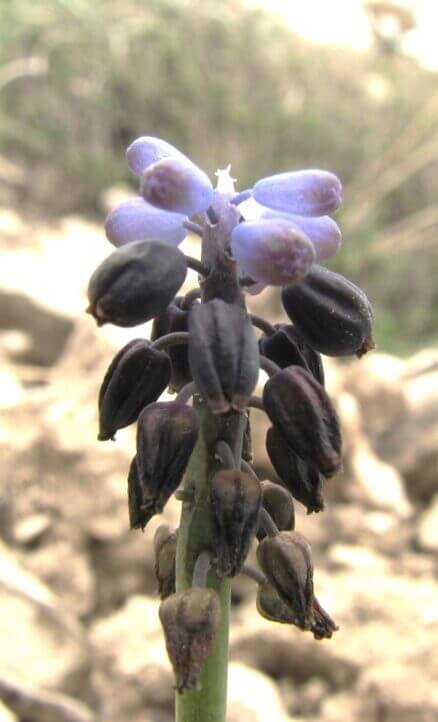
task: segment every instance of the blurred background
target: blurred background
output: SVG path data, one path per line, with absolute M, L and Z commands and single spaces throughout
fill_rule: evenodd
M 341 416 L 345 438 L 344 472 L 326 485 L 327 511 L 308 517 L 299 512 L 298 528 L 308 536 L 315 554 L 317 595 L 342 627 L 331 641 L 317 642 L 296 630 L 259 620 L 254 605 L 254 583 L 239 579 L 235 582 L 231 653 L 229 722 L 356 722 L 432 722 L 438 718 L 438 604 L 436 578 L 438 542 L 438 252 L 438 55 L 435 1 L 308 0 L 304 3 L 268 0 L 93 0 L 0 0 L 0 439 L 2 466 L 0 485 L 0 722 L 169 722 L 173 719 L 171 677 L 158 623 L 152 548 L 155 519 L 143 534 L 128 531 L 125 483 L 133 446 L 133 429 L 119 433 L 117 445 L 96 443 L 96 399 L 102 376 L 114 353 L 133 333 L 113 328 L 97 330 L 83 312 L 89 274 L 111 250 L 101 229 L 108 210 L 137 191 L 124 159 L 125 148 L 137 135 L 157 135 L 176 145 L 210 174 L 229 163 L 240 188 L 250 187 L 259 177 L 289 169 L 320 167 L 334 171 L 344 181 L 344 202 L 337 218 L 343 232 L 343 249 L 330 265 L 365 289 L 375 307 L 377 350 L 357 362 L 326 361 L 329 389 Z M 263 452 L 264 421 L 254 414 L 255 466 L 263 478 L 274 478 Z M 269 291 L 251 300 L 253 310 L 279 321 L 278 293 Z M 177 502 L 165 509 L 165 522 L 178 525 Z M 184 246 L 197 255 L 196 242 L 188 238 Z

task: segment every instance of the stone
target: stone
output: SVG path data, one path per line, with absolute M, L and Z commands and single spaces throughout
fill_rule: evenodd
M 92 642 L 98 657 L 94 675 L 94 682 L 102 702 L 102 718 L 107 722 L 118 722 L 122 719 L 128 719 L 143 712 L 145 707 L 156 708 L 169 712 L 173 709 L 174 693 L 173 689 L 174 679 L 166 653 L 161 625 L 158 616 L 159 601 L 146 596 L 132 596 L 121 609 L 94 623 L 91 633 Z
M 228 693 L 227 722 L 268 722 L 293 722 L 286 716 L 286 711 L 274 682 L 265 675 L 245 665 L 237 663 L 232 663 L 229 668 Z
M 78 535 L 69 529 L 62 529 L 62 525 L 58 525 L 58 534 L 60 538 L 48 539 L 46 544 L 32 551 L 26 557 L 26 565 L 36 576 L 46 584 L 62 603 L 63 607 L 78 617 L 84 617 L 90 614 L 96 607 L 96 578 L 92 568 L 90 559 L 81 545 Z M 61 537 L 60 531 L 65 532 Z
M 56 598 L 43 584 L 21 566 L 10 552 L 2 545 L 0 549 L 0 641 L 0 676 L 5 674 L 14 676 L 26 683 L 79 696 L 87 695 L 89 691 L 89 683 L 88 679 L 90 664 L 85 633 L 75 619 L 61 608 Z
M 21 350 L 16 351 L 13 355 L 14 360 L 20 363 L 48 366 L 54 365 L 60 356 L 67 340 L 73 328 L 73 321 L 43 306 L 26 295 L 12 291 L 0 291 L 0 328 L 19 330 L 25 333 L 29 339 L 28 345 Z
M 381 555 L 371 550 L 358 545 L 335 544 L 330 546 L 329 555 L 329 560 L 335 567 L 354 570 L 361 571 L 365 574 L 372 574 L 376 573 L 381 574 L 385 573 L 388 569 L 389 564 L 387 559 Z
M 0 701 L 0 722 L 19 722 L 18 717 L 5 705 Z
M 324 701 L 331 693 L 329 685 L 320 678 L 315 676 L 305 683 L 300 685 L 291 684 L 288 680 L 284 679 L 280 680 L 279 687 L 282 700 L 286 704 L 289 714 L 307 718 L 316 716 L 320 713 L 321 707 Z
M 73 697 L 25 684 L 19 680 L 8 676 L 0 675 L 0 697 L 22 720 L 37 720 L 41 722 L 96 722 L 96 718 L 92 710 L 83 703 Z
M 50 529 L 52 525 L 52 521 L 49 515 L 44 513 L 37 514 L 34 514 L 16 522 L 13 532 L 15 542 L 20 545 L 26 547 L 30 547 L 40 542 Z
M 343 381 L 343 389 L 355 397 L 360 407 L 362 427 L 373 449 L 384 462 L 393 466 L 402 476 L 410 498 L 416 501 L 428 501 L 438 489 L 438 428 L 437 419 L 438 397 L 438 353 L 436 349 L 426 349 L 404 361 L 385 354 L 374 353 L 366 356 L 358 365 L 352 364 L 347 367 Z
M 333 640 L 316 642 L 310 634 L 304 633 L 292 626 L 269 623 L 258 615 L 252 602 L 240 606 L 236 614 L 237 619 L 231 634 L 231 659 L 251 666 L 276 679 L 287 678 L 298 684 L 302 684 L 316 676 L 327 682 L 332 688 L 339 689 L 346 688 L 354 682 L 359 670 L 359 664 L 350 656 L 345 655 L 342 646 L 334 636 Z M 316 592 L 319 599 L 318 586 Z M 326 605 L 331 612 L 330 606 Z
M 341 419 L 341 426 L 346 449 L 344 457 L 344 474 L 339 476 L 334 480 L 333 489 L 333 497 L 361 503 L 370 508 L 392 511 L 402 518 L 410 517 L 412 510 L 405 491 L 403 480 L 399 472 L 377 456 L 367 438 L 364 431 L 360 406 L 356 398 L 349 393 L 343 391 L 338 398 L 338 409 Z
M 321 707 L 319 722 L 345 722 L 356 722 L 361 718 L 360 714 L 362 710 L 360 704 L 356 698 L 356 695 L 345 692 L 329 695 L 324 700 Z M 370 720 L 374 719 L 372 716 L 368 718 L 362 718 Z
M 426 665 L 422 669 L 421 674 L 415 665 L 401 665 L 394 659 L 385 665 L 378 665 L 365 671 L 358 690 L 358 695 L 362 703 L 359 718 L 382 720 L 386 722 L 435 722 L 438 717 L 438 678 L 431 675 Z
M 425 551 L 430 552 L 438 552 L 438 492 L 433 498 L 430 505 L 421 515 L 418 521 L 417 532 L 417 542 L 419 547 Z

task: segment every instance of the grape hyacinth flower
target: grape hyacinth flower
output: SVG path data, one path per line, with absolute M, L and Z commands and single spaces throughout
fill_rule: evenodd
M 341 244 L 341 233 L 335 221 L 327 215 L 337 210 L 341 201 L 341 183 L 335 175 L 326 171 L 311 170 L 279 174 L 257 181 L 252 190 L 239 195 L 234 193 L 234 183 L 225 170 L 220 172 L 227 194 L 236 196 L 230 199 L 241 212 L 242 220 L 233 230 L 229 250 L 237 262 L 239 274 L 253 281 L 247 284 L 249 290 L 260 292 L 267 285 L 281 286 L 302 280 L 314 262 L 327 260 L 337 252 Z M 210 206 L 214 207 L 215 191 L 207 175 L 177 149 L 163 140 L 145 136 L 137 139 L 127 149 L 127 164 L 140 180 L 140 197 L 123 202 L 109 214 L 105 224 L 107 237 L 113 245 L 118 246 L 137 240 L 153 240 L 175 245 L 180 245 L 191 225 L 188 216 L 205 212 Z
M 312 554 L 306 539 L 295 529 L 295 501 L 312 513 L 324 510 L 323 486 L 341 467 L 342 440 L 337 414 L 326 391 L 321 355 L 361 355 L 372 348 L 372 307 L 362 290 L 340 275 L 318 265 L 338 252 L 342 235 L 331 215 L 341 202 L 341 183 L 331 172 L 316 170 L 283 173 L 258 180 L 251 189 L 236 193 L 229 169 L 217 171 L 217 187 L 189 158 L 164 140 L 146 136 L 134 140 L 127 150 L 128 166 L 139 179 L 140 197 L 122 203 L 109 214 L 104 229 L 115 250 L 93 273 L 89 286 L 89 312 L 98 323 L 132 327 L 154 319 L 152 339 L 137 338 L 126 345 L 110 363 L 99 396 L 99 440 L 108 440 L 129 424 L 137 423 L 137 447 L 128 472 L 128 517 L 131 529 L 144 529 L 152 517 L 159 515 L 172 495 L 183 503 L 179 528 L 160 527 L 155 538 L 155 569 L 161 598 L 160 617 L 176 682 L 176 722 L 225 721 L 229 615 L 232 578 L 245 573 L 258 584 L 257 609 L 264 618 L 312 633 L 315 639 L 330 639 L 338 627 L 314 596 Z M 265 443 L 273 468 L 273 481 L 259 480 L 252 466 L 250 407 L 266 412 L 271 423 Z M 274 325 L 247 312 L 244 292 L 259 293 L 268 286 L 279 287 L 288 322 Z M 200 259 L 188 257 L 178 247 L 189 231 L 200 237 Z M 189 267 L 198 272 L 199 286 L 178 296 Z M 261 368 L 269 375 L 261 397 L 253 395 Z M 246 564 L 249 549 L 258 542 L 258 567 Z M 165 388 L 177 394 L 173 401 L 158 400 Z

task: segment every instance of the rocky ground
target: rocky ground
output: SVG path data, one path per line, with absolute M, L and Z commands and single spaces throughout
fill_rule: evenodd
M 172 680 L 158 619 L 151 542 L 157 522 L 153 521 L 144 533 L 128 531 L 125 476 L 133 450 L 132 429 L 120 433 L 116 444 L 96 442 L 96 397 L 104 369 L 129 334 L 116 329 L 98 331 L 83 314 L 86 283 L 92 269 L 109 251 L 99 228 L 76 217 L 50 224 L 28 219 L 0 208 L 0 301 L 0 443 L 2 460 L 0 512 L 0 722 L 172 722 Z M 258 617 L 254 603 L 254 582 L 236 579 L 232 612 L 229 722 L 357 722 L 432 722 L 438 718 L 438 602 L 436 581 L 438 538 L 438 350 L 426 350 L 405 361 L 376 352 L 345 366 L 327 362 L 328 384 L 340 414 L 345 438 L 344 473 L 326 485 L 327 510 L 318 515 L 299 514 L 298 528 L 308 536 L 315 555 L 317 595 L 341 627 L 332 640 L 319 642 L 293 628 L 272 624 Z M 263 449 L 261 413 L 255 412 L 255 450 Z M 165 509 L 164 520 L 176 526 L 179 506 L 175 500 Z M 256 453 L 257 470 L 265 479 L 273 475 L 265 457 Z M 269 302 L 262 296 L 254 301 L 259 311 Z

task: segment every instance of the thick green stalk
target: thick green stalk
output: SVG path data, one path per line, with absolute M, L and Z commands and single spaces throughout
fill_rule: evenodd
M 195 490 L 195 502 L 184 502 L 178 536 L 176 572 L 176 581 L 177 591 L 181 591 L 191 586 L 195 562 L 201 551 L 212 548 L 210 531 L 209 492 L 211 479 L 221 467 L 214 453 L 216 442 L 224 439 L 230 446 L 238 460 L 241 456 L 242 442 L 246 419 L 245 415 L 234 413 L 220 417 L 212 415 L 204 403 L 195 398 L 194 405 L 200 417 L 201 427 L 198 441 L 192 456 L 186 475 L 185 488 Z M 216 639 L 214 648 L 203 670 L 200 691 L 188 692 L 176 697 L 176 722 L 226 722 L 226 708 L 228 657 L 229 618 L 231 588 L 230 580 L 218 578 L 211 568 L 207 580 L 208 586 L 218 591 L 221 603 L 221 622 Z

